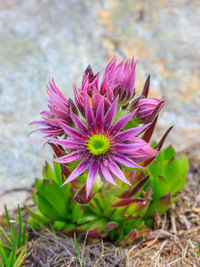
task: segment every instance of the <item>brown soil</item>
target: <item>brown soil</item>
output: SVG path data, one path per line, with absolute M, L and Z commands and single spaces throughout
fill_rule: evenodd
M 103 266 L 118 267 L 144 267 L 177 267 L 181 267 L 200 266 L 200 257 L 196 255 L 194 251 L 197 243 L 200 239 L 200 167 L 194 166 L 190 168 L 187 184 L 179 196 L 178 202 L 171 207 L 169 211 L 162 220 L 160 229 L 152 232 L 152 233 L 128 247 L 123 249 L 106 242 L 90 245 L 86 242 L 78 242 L 83 267 L 99 267 Z M 80 266 L 77 255 L 73 239 L 62 236 L 57 236 L 47 231 L 40 234 L 32 232 L 33 241 L 30 241 L 25 264 L 24 266 L 46 266 L 58 267 L 65 266 L 71 267 Z

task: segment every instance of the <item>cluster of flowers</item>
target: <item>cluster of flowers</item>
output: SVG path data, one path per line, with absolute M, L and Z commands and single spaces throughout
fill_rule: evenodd
M 126 177 L 123 168 L 141 168 L 145 166 L 155 158 L 160 147 L 159 146 L 152 148 L 148 143 L 152 134 L 160 111 L 165 104 L 165 99 L 148 98 L 150 78 L 148 76 L 141 95 L 135 99 L 135 70 L 137 62 L 133 60 L 123 61 L 118 64 L 115 56 L 106 67 L 104 73 L 100 73 L 94 74 L 90 64 L 85 71 L 81 87 L 74 86 L 74 94 L 75 102 L 70 99 L 66 99 L 56 86 L 52 79 L 47 87 L 48 110 L 42 111 L 43 120 L 31 122 L 34 124 L 40 125 L 43 127 L 32 132 L 41 132 L 46 135 L 39 139 L 44 139 L 52 146 L 59 156 L 53 160 L 67 166 L 74 162 L 67 178 L 64 184 L 71 182 L 83 174 L 87 172 L 86 189 L 87 198 L 98 175 L 103 180 L 116 185 L 117 178 L 131 186 L 130 182 Z

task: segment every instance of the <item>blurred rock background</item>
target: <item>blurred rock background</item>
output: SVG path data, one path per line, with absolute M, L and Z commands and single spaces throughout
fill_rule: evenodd
M 72 96 L 72 86 L 73 82 L 80 84 L 83 72 L 89 63 L 93 66 L 96 71 L 102 68 L 115 55 L 122 59 L 134 56 L 140 59 L 137 68 L 136 89 L 139 93 L 148 74 L 151 73 L 151 96 L 159 97 L 164 96 L 167 101 L 167 106 L 162 114 L 156 136 L 160 136 L 171 124 L 176 125 L 167 142 L 173 143 L 179 152 L 187 151 L 191 160 L 200 161 L 200 89 L 200 15 L 200 0 L 176 0 L 172 1 L 146 0 L 11 0 L 4 1 L 0 0 L 0 125 L 1 129 L 0 142 L 0 212 L 6 202 L 11 209 L 18 202 L 22 203 L 27 194 L 23 189 L 31 185 L 36 177 L 41 177 L 42 169 L 45 160 L 51 158 L 51 152 L 48 148 L 42 149 L 42 142 L 28 143 L 28 133 L 32 128 L 28 125 L 30 121 L 40 119 L 39 112 L 46 108 L 45 90 L 49 77 L 54 77 L 56 83 L 67 97 Z

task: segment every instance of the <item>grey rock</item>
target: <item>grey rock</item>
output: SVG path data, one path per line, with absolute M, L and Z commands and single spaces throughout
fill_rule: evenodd
M 98 1 L 71 0 L 29 1 L 10 0 L 0 3 L 0 119 L 1 130 L 0 141 L 0 195 L 10 189 L 29 186 L 33 182 L 35 177 L 41 177 L 42 171 L 42 167 L 47 159 L 51 158 L 52 154 L 49 148 L 42 149 L 42 142 L 36 142 L 29 143 L 28 133 L 35 128 L 29 126 L 29 122 L 40 119 L 39 113 L 46 108 L 45 90 L 49 77 L 54 77 L 55 82 L 67 97 L 72 96 L 72 86 L 73 82 L 80 83 L 82 77 L 82 73 L 89 63 L 94 64 L 97 69 L 102 68 L 105 56 L 103 47 L 101 43 L 103 31 L 102 27 L 97 27 L 97 23 L 95 15 L 96 10 L 100 5 Z M 2 209 L 4 203 L 8 201 L 9 207 L 15 207 L 17 201 L 24 198 L 26 194 L 17 193 L 14 199 L 15 193 L 11 194 L 8 193 L 0 198 L 0 209 Z

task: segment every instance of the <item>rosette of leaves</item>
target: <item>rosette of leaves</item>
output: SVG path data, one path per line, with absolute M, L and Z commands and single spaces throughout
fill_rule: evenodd
M 41 228 L 41 224 L 47 226 L 53 225 L 56 230 L 62 230 L 68 232 L 75 228 L 77 219 L 83 215 L 82 207 L 77 202 L 73 200 L 72 188 L 72 184 L 68 184 L 62 188 L 63 180 L 64 182 L 62 171 L 59 163 L 54 163 L 54 167 L 53 170 L 47 162 L 43 170 L 43 179 L 35 179 L 35 190 L 33 193 L 33 199 L 38 209 L 34 211 L 26 207 L 30 215 L 28 223 L 38 230 Z
M 150 175 L 150 178 L 144 186 L 143 191 L 151 190 L 151 200 L 149 204 L 148 208 L 144 216 L 145 224 L 146 226 L 153 227 L 156 219 L 159 220 L 159 216 L 162 216 L 168 209 L 170 204 L 175 202 L 178 200 L 177 193 L 182 189 L 186 182 L 186 177 L 188 169 L 188 161 L 185 155 L 178 157 L 173 147 L 169 145 L 164 151 L 160 151 L 155 160 L 145 168 L 142 175 L 141 171 L 136 173 L 136 180 L 139 181 L 143 175 Z
M 159 153 L 155 160 L 142 171 L 124 170 L 126 176 L 134 186 L 130 189 L 128 185 L 118 181 L 118 187 L 111 184 L 98 183 L 88 199 L 86 199 L 86 189 L 83 181 L 87 178 L 83 176 L 71 183 L 61 187 L 65 178 L 63 174 L 69 171 L 63 164 L 60 168 L 59 163 L 54 163 L 54 170 L 47 163 L 43 171 L 44 180 L 35 179 L 35 191 L 33 197 L 38 209 L 35 211 L 29 210 L 30 215 L 29 224 L 39 229 L 41 223 L 48 227 L 53 226 L 55 230 L 61 231 L 71 236 L 74 231 L 78 234 L 83 236 L 87 235 L 88 239 L 95 240 L 102 238 L 106 238 L 118 245 L 124 246 L 130 244 L 142 234 L 149 231 L 166 211 L 171 203 L 177 200 L 176 195 L 185 184 L 188 165 L 187 158 L 183 155 L 178 158 L 175 151 L 171 146 Z M 73 197 L 76 191 L 79 192 Z

